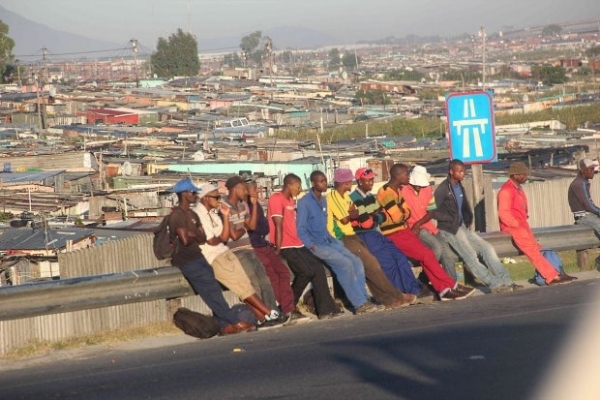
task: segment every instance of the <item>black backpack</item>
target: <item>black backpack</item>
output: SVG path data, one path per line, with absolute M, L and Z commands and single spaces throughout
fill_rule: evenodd
M 170 259 L 172 256 L 174 248 L 174 244 L 172 242 L 172 236 L 170 231 L 169 224 L 170 215 L 166 215 L 159 225 L 153 232 L 154 233 L 153 244 L 153 251 L 155 255 L 158 260 Z
M 201 339 L 206 339 L 217 335 L 220 331 L 220 327 L 216 318 L 196 312 L 190 310 L 181 306 L 174 314 L 173 319 L 174 324 L 186 334 Z

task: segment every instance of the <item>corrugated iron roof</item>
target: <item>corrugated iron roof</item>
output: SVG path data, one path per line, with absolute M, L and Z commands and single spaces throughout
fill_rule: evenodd
M 44 229 L 20 228 L 14 228 L 4 231 L 0 237 L 0 251 L 19 250 L 31 250 L 60 249 L 65 248 L 68 240 L 78 241 L 87 237 L 92 236 L 94 232 L 92 230 L 75 228 L 71 229 L 67 228 L 58 230 Z
M 0 172 L 0 180 L 5 184 L 12 184 L 21 183 L 36 182 L 43 181 L 47 179 L 58 175 L 65 172 L 64 170 L 52 170 L 50 171 L 22 172 Z

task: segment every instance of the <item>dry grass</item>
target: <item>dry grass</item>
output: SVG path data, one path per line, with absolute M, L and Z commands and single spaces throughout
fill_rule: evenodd
M 40 356 L 55 351 L 69 349 L 75 349 L 100 344 L 111 344 L 135 340 L 143 338 L 165 335 L 180 332 L 171 322 L 163 322 L 144 326 L 139 326 L 123 328 L 105 332 L 100 332 L 80 337 L 72 338 L 59 341 L 37 341 L 31 342 L 24 346 L 14 349 L 6 354 L 0 356 L 0 360 L 14 360 L 27 357 Z

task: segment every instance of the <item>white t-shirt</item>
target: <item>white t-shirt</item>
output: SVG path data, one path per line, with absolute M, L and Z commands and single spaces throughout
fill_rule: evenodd
M 223 225 L 221 218 L 218 214 L 216 209 L 208 211 L 204 205 L 199 202 L 197 202 L 193 209 L 198 215 L 202 226 L 206 234 L 207 240 L 217 237 L 222 233 Z M 213 246 L 207 243 L 200 245 L 203 255 L 210 264 L 216 258 L 230 249 L 223 243 L 221 242 Z

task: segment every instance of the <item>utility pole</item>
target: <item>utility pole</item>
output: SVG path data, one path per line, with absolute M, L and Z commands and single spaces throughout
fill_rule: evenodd
M 271 39 L 268 35 L 266 38 L 265 50 L 267 54 L 268 58 L 269 67 L 270 79 L 270 86 L 272 89 L 273 85 L 273 67 L 274 69 L 273 60 L 273 56 L 272 41 Z
M 486 34 L 485 29 L 482 25 L 479 31 L 479 36 L 482 37 L 482 88 L 485 92 L 486 88 Z
M 133 67 L 134 69 L 134 77 L 137 87 L 138 82 L 138 78 L 137 59 L 137 55 L 138 51 L 137 40 L 134 38 L 130 40 L 132 52 L 134 63 Z

